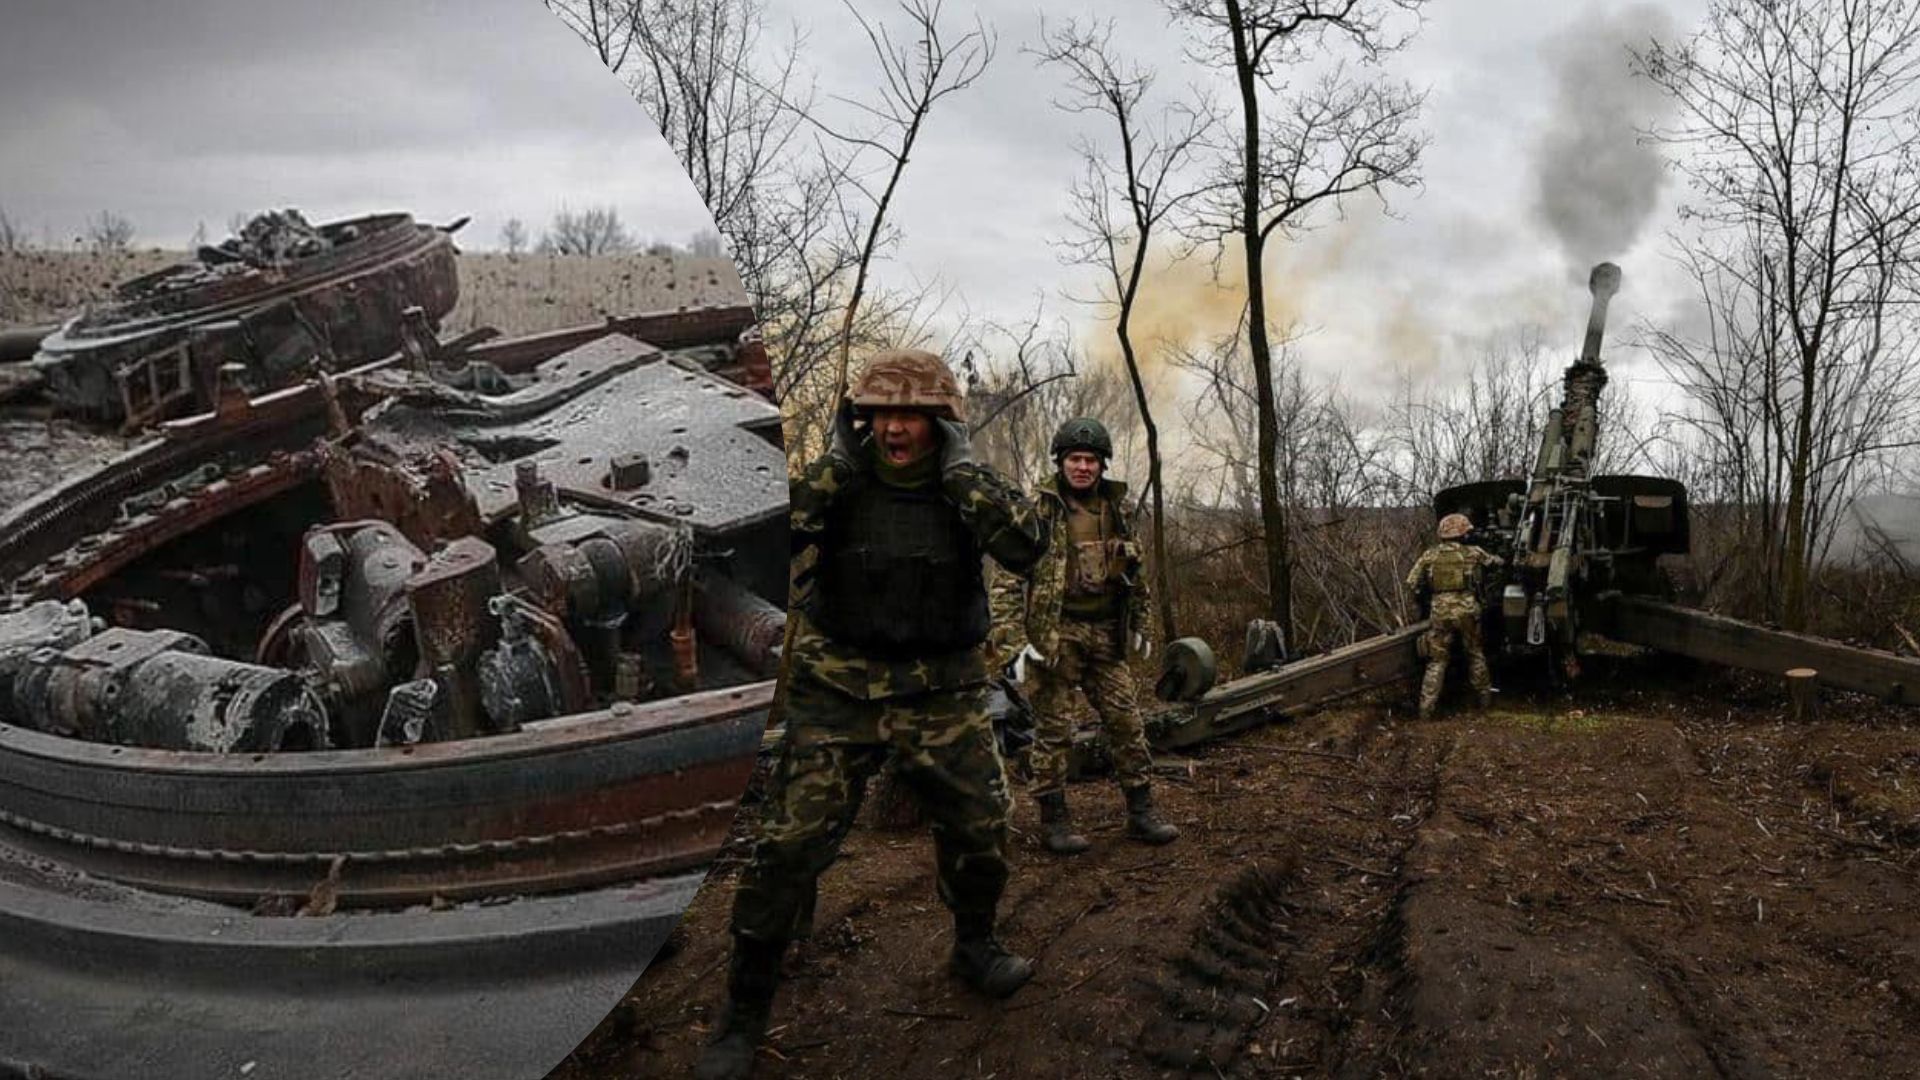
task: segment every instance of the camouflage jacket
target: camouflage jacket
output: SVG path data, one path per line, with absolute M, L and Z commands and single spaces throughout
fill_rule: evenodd
M 1406 586 L 1416 593 L 1431 591 L 1430 614 L 1435 617 L 1477 612 L 1479 608 L 1479 592 L 1486 569 L 1504 566 L 1505 560 L 1481 548 L 1456 541 L 1442 541 L 1429 548 L 1418 558 L 1407 576 Z
M 1045 555 L 1025 574 L 998 573 L 990 588 L 994 628 L 991 638 L 996 664 L 1004 664 L 1030 644 L 1050 662 L 1056 655 L 1073 544 L 1067 538 L 1067 514 L 1058 473 L 1035 483 L 1032 500 L 1049 534 Z M 1127 489 L 1123 482 L 1102 479 L 1102 495 L 1113 509 L 1119 536 L 1126 546 L 1129 569 L 1123 585 L 1125 592 L 1121 630 L 1123 643 L 1127 643 L 1134 628 L 1150 627 L 1149 611 L 1150 597 L 1137 546 L 1128 527 L 1124 507 Z
M 826 636 L 803 612 L 813 592 L 813 572 L 827 525 L 828 510 L 857 474 L 846 463 L 824 456 L 812 462 L 790 486 L 790 537 L 794 559 L 789 618 L 793 620 L 791 662 L 793 667 L 857 699 L 872 700 L 929 691 L 953 689 L 987 681 L 986 645 L 947 654 L 901 660 L 885 660 L 865 655 Z M 979 547 L 1002 566 L 1023 572 L 1043 556 L 1048 535 L 1040 518 L 1010 483 L 985 466 L 968 463 L 942 479 L 944 494 L 952 500 Z

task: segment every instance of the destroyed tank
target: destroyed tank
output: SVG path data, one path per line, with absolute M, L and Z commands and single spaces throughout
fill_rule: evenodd
M 121 424 L 130 431 L 154 421 L 212 408 L 222 369 L 253 393 L 277 388 L 306 375 L 314 366 L 337 371 L 378 359 L 400 349 L 403 321 L 411 317 L 434 329 L 458 299 L 458 282 L 451 236 L 465 220 L 443 227 L 420 224 L 406 213 L 384 213 L 311 226 L 296 210 L 259 214 L 220 246 L 202 246 L 191 259 L 117 285 L 109 301 L 91 306 L 41 338 L 28 365 L 57 409 L 70 415 Z
M 215 369 L 209 410 L 170 422 L 112 463 L 55 487 L 0 518 L 0 946 L 0 1014 L 25 1021 L 0 1063 L 65 1076 L 238 1072 L 247 1060 L 282 1064 L 276 1075 L 351 1075 L 534 1075 L 551 1065 L 622 992 L 677 919 L 726 835 L 761 742 L 784 630 L 787 487 L 770 367 L 746 306 L 642 314 L 526 337 L 441 341 L 418 313 L 403 319 L 391 353 L 262 392 L 234 360 Z M 186 1026 L 126 1023 L 142 1007 L 195 1018 Z

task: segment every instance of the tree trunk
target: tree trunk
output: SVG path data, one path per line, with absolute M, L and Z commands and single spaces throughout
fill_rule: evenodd
M 1803 351 L 1801 396 L 1795 422 L 1794 445 L 1790 462 L 1788 503 L 1786 511 L 1786 549 L 1784 559 L 1784 596 L 1782 625 L 1788 630 L 1799 631 L 1807 626 L 1806 593 L 1808 570 L 1808 538 L 1806 532 L 1807 507 L 1806 503 L 1812 455 L 1812 413 L 1814 408 L 1816 368 L 1811 350 Z
M 1153 515 L 1151 535 L 1158 620 L 1162 643 L 1171 642 L 1177 637 L 1170 569 L 1165 543 L 1165 519 L 1162 476 L 1162 458 L 1159 447 L 1158 433 L 1130 335 L 1131 310 L 1140 275 L 1140 265 L 1145 256 L 1144 241 L 1135 257 L 1133 272 L 1123 297 L 1116 330 L 1146 436 Z
M 1259 185 L 1260 142 L 1257 80 L 1239 0 L 1226 0 L 1244 122 L 1241 220 L 1246 261 L 1249 343 L 1255 377 L 1258 429 L 1256 466 L 1269 588 L 1269 613 L 1291 643 L 1295 639 L 1291 614 L 1287 524 L 1277 476 L 1278 434 L 1271 351 L 1267 331 L 1262 260 L 1264 244 L 1260 218 Z

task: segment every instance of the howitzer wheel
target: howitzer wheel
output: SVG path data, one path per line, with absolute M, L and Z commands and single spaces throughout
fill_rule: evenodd
M 1172 641 L 1166 649 L 1162 672 L 1155 685 L 1155 695 L 1163 701 L 1184 702 L 1197 700 L 1213 688 L 1217 680 L 1218 666 L 1212 650 L 1203 639 L 1186 637 Z

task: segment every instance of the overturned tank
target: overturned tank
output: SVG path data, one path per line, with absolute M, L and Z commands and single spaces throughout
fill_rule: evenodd
M 392 352 L 262 392 L 231 359 L 215 368 L 209 410 L 169 422 L 121 457 L 7 512 L 0 529 L 0 1013 L 24 1022 L 0 1046 L 0 1068 L 67 1076 L 246 1072 L 246 1062 L 276 1063 L 275 1075 L 538 1075 L 618 997 L 671 928 L 724 838 L 761 741 L 784 629 L 787 479 L 768 363 L 745 306 L 643 313 L 527 337 L 441 341 L 418 315 L 402 319 Z M 186 1011 L 194 1024 L 143 1026 L 126 1018 Z
M 452 234 L 460 222 L 444 228 L 420 224 L 406 213 L 388 213 L 311 225 L 295 210 L 259 214 L 219 246 L 204 246 L 186 261 L 120 284 L 108 302 L 90 307 L 40 339 L 28 366 L 56 407 L 75 416 L 120 423 L 128 429 L 212 407 L 222 369 L 253 393 L 285 385 L 314 369 L 343 370 L 393 353 L 400 347 L 402 322 L 411 317 L 434 329 L 459 297 Z

